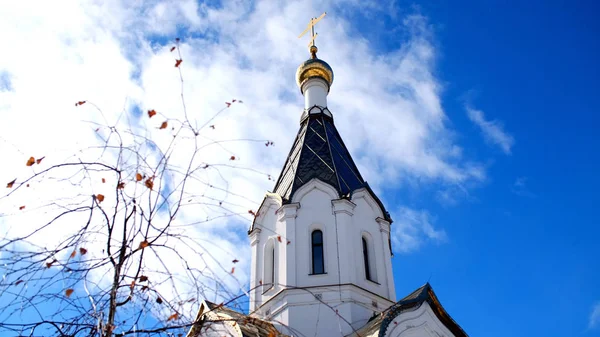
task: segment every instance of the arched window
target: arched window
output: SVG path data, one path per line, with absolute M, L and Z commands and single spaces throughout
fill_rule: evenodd
M 311 235 L 312 255 L 312 274 L 325 274 L 324 266 L 324 262 L 323 239 L 323 234 L 321 230 L 314 230 Z
M 275 281 L 275 247 L 274 243 L 271 239 L 267 244 L 265 248 L 264 264 L 264 268 L 263 283 L 266 289 L 270 288 L 274 285 Z
M 362 237 L 363 261 L 364 260 L 365 275 L 367 280 L 374 281 L 371 277 L 371 270 L 369 262 L 369 257 L 368 246 L 367 241 L 365 237 Z

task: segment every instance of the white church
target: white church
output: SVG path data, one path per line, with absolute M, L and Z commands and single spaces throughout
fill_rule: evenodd
M 248 233 L 252 250 L 249 315 L 206 301 L 202 302 L 195 325 L 189 330 L 188 337 L 205 336 L 273 337 L 278 336 L 443 337 L 463 337 L 468 336 L 443 308 L 429 283 L 397 301 L 391 262 L 392 255 L 390 235 L 391 217 L 380 200 L 362 177 L 335 126 L 332 112 L 328 109 L 327 98 L 334 79 L 333 69 L 316 55 L 317 49 L 314 43 L 310 48 L 311 58 L 300 65 L 296 74 L 296 81 L 305 100 L 305 106 L 300 118 L 300 128 L 272 193 L 267 193 Z

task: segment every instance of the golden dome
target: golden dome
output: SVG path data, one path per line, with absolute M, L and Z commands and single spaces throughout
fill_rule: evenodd
M 296 78 L 297 84 L 302 92 L 302 87 L 305 82 L 312 78 L 321 78 L 327 82 L 328 86 L 328 90 L 332 83 L 334 78 L 334 74 L 332 69 L 326 62 L 315 57 L 306 61 L 299 66 L 296 73 Z

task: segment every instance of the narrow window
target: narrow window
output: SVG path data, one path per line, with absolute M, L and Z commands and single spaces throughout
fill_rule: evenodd
M 324 267 L 323 241 L 323 235 L 321 230 L 316 230 L 312 232 L 311 241 L 312 239 L 312 274 L 325 274 Z
M 363 236 L 362 240 L 363 256 L 364 261 L 365 273 L 366 279 L 372 281 L 370 269 L 368 251 L 368 247 L 366 239 Z
M 272 253 L 271 257 L 272 255 L 271 264 L 272 262 L 271 269 L 271 281 L 273 284 L 274 286 L 275 278 L 275 249 L 273 246 Z

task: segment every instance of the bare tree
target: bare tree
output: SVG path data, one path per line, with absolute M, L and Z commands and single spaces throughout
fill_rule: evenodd
M 242 101 L 232 99 L 219 111 L 203 118 L 202 126 L 189 118 L 186 110 L 181 77 L 181 97 L 183 118 L 172 118 L 168 112 L 150 110 L 142 116 L 144 123 L 126 122 L 88 122 L 99 144 L 70 154 L 62 163 L 41 157 L 23 158 L 23 165 L 31 168 L 23 177 L 6 177 L 6 192 L 0 199 L 0 222 L 4 228 L 0 243 L 0 296 L 3 309 L 0 313 L 0 330 L 3 335 L 42 336 L 184 335 L 195 322 L 199 300 L 219 294 L 217 299 L 226 303 L 241 303 L 245 298 L 245 285 L 235 279 L 236 258 L 224 260 L 215 255 L 219 245 L 191 235 L 192 228 L 238 215 L 247 221 L 255 214 L 236 201 L 246 198 L 231 189 L 223 172 L 227 170 L 254 170 L 239 165 L 236 156 L 228 151 L 229 142 L 254 142 L 262 148 L 272 145 L 268 140 L 237 139 L 217 140 L 212 138 L 218 116 Z M 103 111 L 90 102 L 80 101 L 75 104 L 79 109 L 96 109 L 100 116 Z M 181 55 L 177 44 L 171 51 L 177 53 L 175 67 L 181 76 Z M 15 204 L 16 200 L 26 200 L 39 190 L 46 191 L 30 203 Z M 217 153 L 222 160 L 208 161 L 207 152 Z M 260 178 L 269 176 L 256 171 Z

